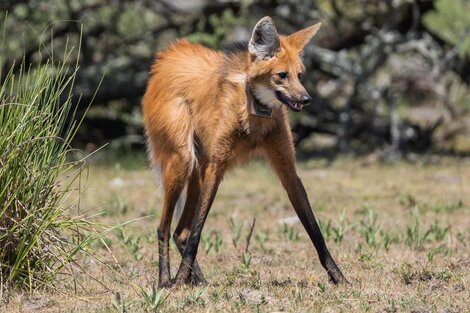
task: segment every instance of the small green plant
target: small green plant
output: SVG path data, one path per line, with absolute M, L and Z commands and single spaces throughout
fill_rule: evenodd
M 207 254 L 211 252 L 212 250 L 216 254 L 220 253 L 222 251 L 223 247 L 223 241 L 219 233 L 220 232 L 216 232 L 212 231 L 211 232 L 202 234 L 201 239 L 201 240 L 203 244 L 205 253 Z
M 365 240 L 367 245 L 376 248 L 380 245 L 380 238 L 381 226 L 377 222 L 378 215 L 371 209 L 369 209 L 367 215 L 367 219 L 361 220 L 359 227 L 359 231 L 363 236 Z
M 131 210 L 127 200 L 124 198 L 120 196 L 115 196 L 113 197 L 112 197 L 108 204 L 105 208 L 105 214 L 111 216 L 118 215 L 116 214 L 124 215 Z
M 410 215 L 406 231 L 406 237 L 405 241 L 407 245 L 413 248 L 417 248 L 421 246 L 423 239 L 423 237 L 420 232 L 420 222 L 418 209 L 415 207 L 412 212 L 411 217 Z
M 441 241 L 445 238 L 448 233 L 450 229 L 450 226 L 445 227 L 441 226 L 439 222 L 438 221 L 434 221 L 434 223 L 430 226 L 429 230 L 425 233 L 424 238 L 430 240 Z
M 328 222 L 323 222 L 323 220 L 318 220 L 318 222 L 321 232 L 325 239 L 325 240 L 329 240 L 332 236 L 333 235 L 332 224 L 331 220 L 328 220 Z
M 117 233 L 117 237 L 125 244 L 128 249 L 128 250 L 134 258 L 134 259 L 138 261 L 142 259 L 142 254 L 140 254 L 141 246 L 140 248 L 139 244 L 141 237 L 132 235 L 120 229 Z
M 408 285 L 409 284 L 410 284 L 413 282 L 414 274 L 412 266 L 408 263 L 404 263 L 406 264 L 402 264 L 401 269 L 400 267 L 399 273 L 403 282 Z
M 444 246 L 441 246 L 430 250 L 427 254 L 427 258 L 429 263 L 431 263 L 437 255 L 450 255 L 452 252 L 452 250 Z
M 243 293 L 239 293 L 238 296 L 233 303 L 233 307 L 239 310 L 241 306 L 246 305 L 247 301 L 247 300 L 244 294 Z
M 384 230 L 381 230 L 380 232 L 382 240 L 382 244 L 385 249 L 386 250 L 388 251 L 392 243 L 398 243 L 399 241 L 399 237 L 395 234 L 388 232 Z
M 205 289 L 198 289 L 193 292 L 189 294 L 188 299 L 188 303 L 193 304 L 195 304 L 199 306 L 204 306 L 206 305 L 206 301 L 203 297 L 204 293 L 206 293 L 207 289 L 208 288 L 203 288 Z
M 283 226 L 283 231 L 282 229 L 283 237 L 288 241 L 298 241 L 300 238 L 298 231 L 292 226 L 287 224 L 288 223 L 284 223 Z
M 344 210 L 340 215 L 338 221 L 338 225 L 336 226 L 332 226 L 333 239 L 336 243 L 340 243 L 343 241 L 345 233 L 351 228 L 354 226 L 351 224 L 348 225 L 346 219 Z
M 244 252 L 242 255 L 242 261 L 241 265 L 243 270 L 246 271 L 248 271 L 250 268 L 252 257 L 250 252 Z
M 164 297 L 164 290 L 161 290 L 157 291 L 154 285 L 150 290 L 146 291 L 141 286 L 141 291 L 143 296 L 144 304 L 147 307 L 145 308 L 149 308 L 153 311 L 155 311 L 161 307 L 164 303 L 166 299 L 166 297 Z
M 260 244 L 260 247 L 264 253 L 272 253 L 272 249 L 270 249 L 266 248 L 266 243 L 269 239 L 269 234 L 265 232 L 258 232 L 255 237 L 256 241 Z
M 415 196 L 410 193 L 406 193 L 402 195 L 401 194 L 400 201 L 399 199 L 400 204 L 408 208 L 411 208 L 416 206 L 417 205 L 417 201 L 415 197 Z
M 241 236 L 241 232 L 243 227 L 243 223 L 238 221 L 237 221 L 231 217 L 230 217 L 228 221 L 229 225 L 232 235 L 232 243 L 236 249 L 237 245 L 237 244 Z
M 413 248 L 418 248 L 422 247 L 423 243 L 427 241 L 442 241 L 446 236 L 450 230 L 450 226 L 444 227 L 436 220 L 425 233 L 421 231 L 420 218 L 418 210 L 414 209 L 411 215 L 407 226 L 406 237 L 405 241 L 407 245 Z
M 464 206 L 462 201 L 456 201 L 458 202 L 454 202 L 446 204 L 429 204 L 425 205 L 425 210 L 430 210 L 436 213 L 451 213 L 464 209 Z
M 327 283 L 323 282 L 319 282 L 318 281 L 317 286 L 322 294 L 323 293 L 327 290 Z
M 434 271 L 427 267 L 421 268 L 413 268 L 410 263 L 405 263 L 400 267 L 399 273 L 403 282 L 408 285 L 417 282 L 427 281 L 435 279 L 436 280 L 446 281 L 450 280 L 454 275 L 446 268 L 442 270 Z
M 120 292 L 116 292 L 114 296 L 114 298 L 111 303 L 112 303 L 113 307 L 120 313 L 124 313 L 128 312 L 127 310 L 127 306 L 126 302 L 124 298 L 121 294 Z

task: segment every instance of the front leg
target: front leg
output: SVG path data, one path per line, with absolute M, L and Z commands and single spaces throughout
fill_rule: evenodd
M 348 283 L 346 279 L 330 254 L 320 230 L 319 226 L 312 211 L 305 189 L 300 179 L 296 174 L 295 161 L 295 154 L 290 134 L 282 133 L 280 137 L 278 133 L 276 138 L 272 138 L 265 143 L 264 148 L 266 156 L 277 173 L 283 186 L 287 192 L 290 200 L 300 220 L 308 234 L 318 254 L 321 263 L 327 272 L 330 280 L 333 284 Z

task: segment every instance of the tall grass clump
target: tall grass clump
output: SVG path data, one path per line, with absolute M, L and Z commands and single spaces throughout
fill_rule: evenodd
M 72 151 L 70 145 L 79 123 L 74 117 L 74 105 L 72 99 L 72 88 L 78 67 L 77 63 L 70 66 L 68 60 L 73 49 L 66 48 L 64 56 L 60 62 L 56 62 L 52 59 L 34 67 L 22 63 L 20 69 L 14 73 L 12 69 L 6 73 L 0 87 L 0 285 L 31 290 L 41 286 L 48 285 L 61 273 L 66 269 L 71 269 L 79 251 L 83 251 L 92 238 L 96 238 L 93 226 L 86 218 L 71 216 L 71 210 L 77 203 L 70 194 L 75 191 L 74 182 L 80 175 L 82 168 L 68 157 Z

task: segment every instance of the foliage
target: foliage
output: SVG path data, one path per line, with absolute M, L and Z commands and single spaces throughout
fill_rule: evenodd
M 467 0 L 452 0 L 454 1 L 437 0 L 435 3 L 435 10 L 428 12 L 424 17 L 424 24 L 437 34 L 454 46 L 457 46 L 459 52 L 462 56 L 466 55 L 470 57 L 470 17 L 468 13 L 470 10 L 470 2 Z
M 18 73 L 9 70 L 0 87 L 0 248 L 0 281 L 8 285 L 31 290 L 36 287 L 48 284 L 64 269 L 71 270 L 79 252 L 84 251 L 89 244 L 101 236 L 94 229 L 95 225 L 82 216 L 72 217 L 70 211 L 75 205 L 69 198 L 76 190 L 72 186 L 80 177 L 84 163 L 80 161 L 69 161 L 68 156 L 73 150 L 69 147 L 79 124 L 73 117 L 72 90 L 78 67 L 77 64 L 69 66 L 68 58 L 72 50 L 66 47 L 62 61 L 55 63 L 52 56 L 44 65 L 32 67 L 23 62 Z
M 200 0 L 196 1 L 98 0 L 81 1 L 51 0 L 9 1 L 0 2 L 0 10 L 8 10 L 11 17 L 7 24 L 7 31 L 20 40 L 7 41 L 6 47 L 9 57 L 4 60 L 4 69 L 13 66 L 16 74 L 19 69 L 17 61 L 23 54 L 27 64 L 42 58 L 36 49 L 55 38 L 55 47 L 47 46 L 48 51 L 60 51 L 68 40 L 75 43 L 79 41 L 81 24 L 83 28 L 83 50 L 72 53 L 71 61 L 79 57 L 82 61 L 73 92 L 74 99 L 83 98 L 87 104 L 104 72 L 108 73 L 76 139 L 93 149 L 112 140 L 113 146 L 128 147 L 143 146 L 143 130 L 139 107 L 155 52 L 165 49 L 170 41 L 183 37 L 219 50 L 234 41 L 248 40 L 253 26 L 261 16 L 270 15 L 275 20 L 279 33 L 288 34 L 318 21 L 322 21 L 322 28 L 303 56 L 307 69 L 303 83 L 315 101 L 300 114 L 292 114 L 291 119 L 297 143 L 306 142 L 309 150 L 313 132 L 331 139 L 329 144 L 321 144 L 325 151 L 368 151 L 378 148 L 389 152 L 388 147 L 394 152 L 424 151 L 437 142 L 447 149 L 467 147 L 465 140 L 453 140 L 466 132 L 462 119 L 468 111 L 469 55 L 469 35 L 468 0 L 397 1 L 348 1 L 344 0 L 290 1 L 246 1 Z M 410 104 L 421 107 L 427 114 L 412 114 Z M 445 131 L 437 137 L 433 135 L 438 126 Z M 439 121 L 438 116 L 445 116 L 443 123 Z

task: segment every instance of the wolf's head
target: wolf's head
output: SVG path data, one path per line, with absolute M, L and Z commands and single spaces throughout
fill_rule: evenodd
M 301 59 L 301 54 L 303 50 L 312 37 L 316 34 L 320 27 L 320 23 L 311 26 L 287 36 L 279 36 L 273 21 L 270 17 L 264 17 L 255 26 L 250 40 L 248 46 L 248 50 L 250 54 L 250 65 L 247 80 L 253 94 L 258 101 L 271 108 L 279 108 L 284 104 L 294 111 L 301 111 L 303 106 L 309 103 L 312 99 L 301 82 L 302 75 L 305 71 L 305 67 Z

